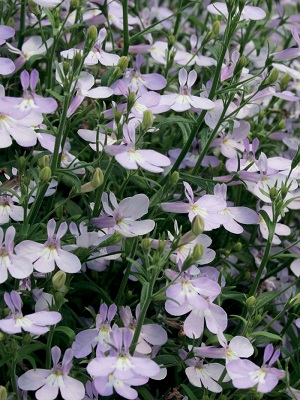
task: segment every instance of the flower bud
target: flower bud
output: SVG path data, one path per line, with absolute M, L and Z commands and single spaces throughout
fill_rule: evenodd
M 281 191 L 282 198 L 285 198 L 289 191 L 289 188 L 287 186 L 283 185 L 282 184 Z
M 49 181 L 50 180 L 52 175 L 50 167 L 45 167 L 41 170 L 39 178 L 41 183 L 45 183 Z
M 38 166 L 42 169 L 45 167 L 49 167 L 50 163 L 50 160 L 48 155 L 46 155 L 44 156 L 40 158 L 39 158 L 38 162 Z
M 93 176 L 91 182 L 92 185 L 95 189 L 102 185 L 104 181 L 104 176 L 102 171 L 98 166 L 94 171 Z
M 97 29 L 94 25 L 90 25 L 87 31 L 87 37 L 86 41 L 85 50 L 91 50 L 89 49 L 93 46 L 97 39 L 98 34 Z
M 176 39 L 174 35 L 170 35 L 168 39 L 169 50 L 175 43 L 176 41 Z
M 143 239 L 142 239 L 141 243 L 141 247 L 143 251 L 145 254 L 149 254 L 151 247 L 151 240 L 150 242 L 149 238 L 145 238 Z
M 6 336 L 3 332 L 0 332 L 0 342 L 4 340 L 5 340 Z
M 220 21 L 215 21 L 215 23 L 213 25 L 212 31 L 215 36 L 217 36 L 219 34 L 220 28 L 221 26 Z
M 30 344 L 32 341 L 33 340 L 31 335 L 30 333 L 26 333 L 23 338 L 23 343 L 26 344 Z
M 239 59 L 234 69 L 234 75 L 235 75 L 242 72 L 242 69 L 248 64 L 248 60 L 247 59 L 243 54 Z
M 67 61 L 63 61 L 62 66 L 63 71 L 63 75 L 66 77 L 68 74 L 70 70 L 70 63 Z
M 147 110 L 143 113 L 142 126 L 142 130 L 146 132 L 148 131 L 148 129 L 152 126 L 154 118 L 151 110 Z
M 198 243 L 199 244 L 196 244 L 193 250 L 192 256 L 195 262 L 201 259 L 204 253 L 204 249 L 202 245 Z
M 258 314 L 256 314 L 254 320 L 254 324 L 255 326 L 259 324 L 260 324 L 261 320 L 262 321 L 264 317 L 262 315 Z
M 233 249 L 235 252 L 239 252 L 242 248 L 243 246 L 241 242 L 237 242 L 234 246 Z
M 113 71 L 109 77 L 107 82 L 107 86 L 110 86 L 118 79 L 123 75 L 123 72 L 121 68 L 117 66 Z
M 0 386 L 0 400 L 6 400 L 7 398 L 7 392 L 5 387 L 4 386 Z
M 273 201 L 277 198 L 278 194 L 278 191 L 276 187 L 272 187 L 272 189 L 271 187 L 269 193 L 271 201 Z
M 278 125 L 278 129 L 280 130 L 284 130 L 286 128 L 286 124 L 284 120 L 281 120 Z
M 300 146 L 299 144 L 297 152 L 292 161 L 291 166 L 291 170 L 292 170 L 297 167 L 300 161 Z
M 73 59 L 73 65 L 72 63 L 73 71 L 76 72 L 77 72 L 77 71 L 81 64 L 82 60 L 82 55 L 78 52 L 76 52 Z
M 252 308 L 254 305 L 256 301 L 256 298 L 254 296 L 250 296 L 250 297 L 246 299 L 246 305 L 248 309 L 248 310 L 252 309 Z
M 117 64 L 117 67 L 123 72 L 127 69 L 128 65 L 128 58 L 125 56 L 121 56 Z
M 266 79 L 264 83 L 264 84 L 268 86 L 273 84 L 276 83 L 279 75 L 279 71 L 277 69 L 273 69 L 269 75 Z
M 21 175 L 23 171 L 25 169 L 26 163 L 26 158 L 24 156 L 20 156 L 18 160 L 19 172 Z
M 130 112 L 131 108 L 132 108 L 136 101 L 136 93 L 132 92 L 130 92 L 127 100 L 127 112 Z
M 79 0 L 71 0 L 70 7 L 70 12 L 71 12 L 79 8 Z
M 64 271 L 60 270 L 52 277 L 52 281 L 53 287 L 56 291 L 63 292 L 65 292 L 66 286 L 65 287 L 66 279 L 66 274 Z
M 192 225 L 191 229 L 193 233 L 197 236 L 201 234 L 204 230 L 204 228 L 205 224 L 203 218 L 199 215 L 197 215 L 193 218 Z
M 300 293 L 297 294 L 297 295 L 293 297 L 290 301 L 290 304 L 293 306 L 298 306 L 300 303 Z
M 175 186 L 177 183 L 179 179 L 179 175 L 178 171 L 174 171 L 171 175 L 169 179 L 169 183 L 171 186 Z
M 291 76 L 287 73 L 285 73 L 281 79 L 280 83 L 282 91 L 286 90 L 287 87 L 289 82 L 290 82 L 291 78 Z

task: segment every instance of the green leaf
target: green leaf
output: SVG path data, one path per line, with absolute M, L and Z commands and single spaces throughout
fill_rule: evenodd
M 45 90 L 53 97 L 60 102 L 63 103 L 65 98 L 63 97 L 65 96 L 60 95 L 54 91 L 50 89 Z
M 149 292 L 149 286 L 150 286 L 149 282 L 145 282 L 147 283 L 144 283 L 142 287 L 140 300 L 141 310 L 143 306 L 146 301 L 147 301 Z
M 188 397 L 189 400 L 199 400 L 194 394 L 192 390 L 186 385 L 185 384 L 181 384 L 181 386 L 184 391 Z
M 79 191 L 81 187 L 81 182 L 79 178 L 71 171 L 67 171 L 68 170 L 61 172 L 61 171 L 57 174 L 60 179 L 67 187 L 72 188 L 76 187 Z
M 69 339 L 71 345 L 75 339 L 75 335 L 74 331 L 70 328 L 65 326 L 57 326 L 55 329 L 55 333 L 60 333 L 58 332 L 64 333 Z
M 179 361 L 178 357 L 171 355 L 160 355 L 156 357 L 155 356 L 154 360 L 157 364 L 161 365 L 165 365 L 174 364 L 178 363 Z
M 255 303 L 254 304 L 255 309 L 259 309 L 266 305 L 278 297 L 278 293 L 268 292 L 263 292 L 265 293 L 261 293 L 257 298 Z
M 190 182 L 188 183 L 194 184 L 200 187 L 205 190 L 208 194 L 212 194 L 214 191 L 214 187 L 216 183 L 212 180 L 200 178 L 201 177 L 196 177 L 186 173 L 180 173 L 180 177 L 185 181 Z
M 256 332 L 252 332 L 250 336 L 253 337 L 258 337 L 262 336 L 274 341 L 278 340 L 282 341 L 282 338 L 278 335 L 268 332 L 262 331 L 258 331 Z
M 140 395 L 144 400 L 155 400 L 155 399 L 151 394 L 148 389 L 144 386 L 140 387 L 137 387 L 135 388 Z

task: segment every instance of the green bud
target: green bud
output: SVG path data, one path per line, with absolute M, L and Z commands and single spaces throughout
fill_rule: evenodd
M 290 82 L 291 78 L 291 76 L 287 73 L 285 73 L 281 79 L 280 83 L 282 91 L 286 90 L 287 87 L 289 82 Z
M 287 186 L 283 185 L 282 184 L 281 191 L 282 198 L 285 198 L 289 191 L 289 188 Z
M 82 61 L 82 55 L 78 52 L 76 52 L 74 57 L 72 61 L 73 61 L 72 65 L 73 67 L 73 71 L 76 72 L 80 66 Z
M 280 130 L 284 130 L 286 128 L 286 124 L 284 120 L 281 120 L 278 125 L 278 129 Z
M 107 239 L 100 243 L 99 247 L 104 247 L 108 246 L 115 245 L 121 242 L 122 238 L 122 235 L 120 233 L 116 232 L 114 234 Z
M 271 187 L 269 193 L 271 201 L 273 201 L 277 198 L 278 194 L 278 191 L 276 187 L 272 187 L 272 189 Z
M 70 8 L 70 12 L 71 12 L 79 8 L 79 0 L 71 0 Z
M 256 298 L 254 296 L 250 296 L 250 297 L 246 299 L 246 305 L 248 309 L 248 310 L 252 309 L 252 308 L 254 305 L 256 301 Z
M 7 398 L 7 392 L 5 387 L 4 386 L 0 386 L 0 400 L 6 400 Z
M 220 21 L 215 21 L 215 23 L 213 25 L 212 31 L 215 37 L 216 36 L 219 34 L 220 28 L 221 26 Z
M 31 337 L 30 333 L 26 333 L 23 338 L 24 345 L 25 344 L 30 344 L 32 341 L 32 335 Z
M 277 82 L 279 74 L 279 71 L 277 69 L 273 69 L 269 75 L 266 79 L 264 83 L 264 84 L 268 86 L 273 84 Z
M 234 246 L 233 249 L 235 252 L 239 252 L 242 248 L 243 246 L 241 242 L 237 242 Z
M 238 74 L 236 73 L 241 73 L 243 68 L 248 64 L 248 60 L 247 59 L 243 54 L 239 59 L 235 67 L 234 71 L 234 75 Z
M 147 132 L 149 128 L 151 128 L 152 125 L 154 120 L 153 115 L 151 110 L 147 110 L 143 113 L 142 126 L 142 130 L 146 132 Z
M 300 161 L 300 146 L 299 144 L 297 152 L 292 161 L 291 166 L 291 170 L 292 170 L 296 167 L 297 167 Z
M 117 64 L 117 67 L 123 72 L 127 69 L 128 65 L 128 58 L 125 56 L 121 56 Z
M 46 155 L 38 159 L 38 165 L 42 170 L 45 167 L 49 167 L 50 163 L 50 159 L 48 155 Z
M 193 250 L 192 256 L 195 262 L 201 259 L 204 253 L 204 249 L 202 245 L 199 243 L 197 244 L 196 244 Z
M 15 26 L 15 22 L 13 17 L 10 17 L 7 22 L 6 25 L 11 27 L 14 28 Z
M 64 293 L 60 291 L 56 291 L 54 294 L 55 305 L 56 305 L 58 309 L 65 303 L 65 301 L 64 297 L 65 297 Z
M 197 215 L 193 218 L 192 225 L 191 229 L 193 233 L 197 236 L 201 234 L 204 230 L 204 228 L 205 224 L 203 218 L 199 215 Z
M 64 61 L 62 64 L 63 74 L 64 76 L 68 76 L 68 74 L 70 70 L 70 63 L 68 61 Z
M 245 271 L 244 275 L 244 279 L 248 281 L 251 277 L 251 275 L 250 271 Z
M 4 340 L 5 340 L 6 336 L 3 332 L 0 332 L 0 342 Z
M 300 303 L 300 293 L 297 294 L 297 295 L 293 297 L 290 301 L 290 304 L 293 306 L 298 306 Z
M 26 163 L 26 158 L 24 156 L 20 156 L 18 160 L 19 172 L 21 174 L 22 174 L 24 169 L 25 169 Z
M 177 183 L 179 179 L 179 175 L 178 171 L 174 171 L 171 175 L 169 179 L 169 183 L 171 186 L 175 186 Z
M 107 85 L 108 86 L 110 86 L 112 84 L 123 75 L 123 72 L 121 68 L 117 66 L 113 71 L 108 80 Z
M 97 39 L 98 34 L 97 29 L 94 25 L 90 25 L 87 31 L 87 36 L 86 41 L 85 50 L 90 50 L 95 43 Z
M 55 274 L 52 278 L 52 282 L 53 288 L 57 291 L 62 291 L 62 289 L 65 289 L 66 277 L 66 273 L 63 271 L 61 270 L 56 273 Z M 64 293 L 64 290 L 63 291 Z
M 103 184 L 104 180 L 104 176 L 102 171 L 98 166 L 94 171 L 93 176 L 91 182 L 92 185 L 95 189 L 99 187 Z
M 37 17 L 40 15 L 39 7 L 37 5 L 34 1 L 30 0 L 29 0 L 28 4 L 31 12 L 33 14 Z
M 114 119 L 116 124 L 118 125 L 121 120 L 122 116 L 122 113 L 120 112 L 116 109 L 114 109 Z
M 258 314 L 256 314 L 254 320 L 254 325 L 257 326 L 262 321 L 264 317 L 262 315 Z
M 174 35 L 170 35 L 168 39 L 169 50 L 175 43 L 176 41 L 176 39 Z
M 50 180 L 52 175 L 50 167 L 45 167 L 41 170 L 39 178 L 41 183 L 45 183 L 49 181 Z
M 129 113 L 131 109 L 132 108 L 136 101 L 136 93 L 132 92 L 130 92 L 128 98 L 127 103 L 127 107 Z
M 143 239 L 142 239 L 141 243 L 141 247 L 143 251 L 145 254 L 149 254 L 151 247 L 151 240 L 150 242 L 149 238 L 145 238 Z

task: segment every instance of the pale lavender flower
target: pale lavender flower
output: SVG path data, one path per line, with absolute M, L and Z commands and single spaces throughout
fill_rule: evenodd
M 1 227 L 0 230 L 0 283 L 4 283 L 8 278 L 8 271 L 11 276 L 17 279 L 22 279 L 30 276 L 33 271 L 33 267 L 32 262 L 25 257 L 21 255 L 17 254 L 18 255 L 13 254 L 14 248 L 15 227 L 11 226 L 7 230 L 4 239 L 4 233 Z
M 61 319 L 60 313 L 53 311 L 41 311 L 30 314 L 23 316 L 21 306 L 21 298 L 18 292 L 12 291 L 10 294 L 6 292 L 4 295 L 5 302 L 12 312 L 9 316 L 4 319 L 0 320 L 0 329 L 4 332 L 8 334 L 12 334 L 21 333 L 22 330 L 30 333 L 33 335 L 40 335 L 44 334 L 50 330 L 49 326 L 57 324 Z
M 16 253 L 29 259 L 34 265 L 35 270 L 39 272 L 46 273 L 52 272 L 55 268 L 55 264 L 60 269 L 68 273 L 76 273 L 80 271 L 81 265 L 80 261 L 77 256 L 67 251 L 61 249 L 60 240 L 65 234 L 67 230 L 67 223 L 63 222 L 60 226 L 56 234 L 55 235 L 56 224 L 55 219 L 50 219 L 47 225 L 48 240 L 43 244 L 28 240 L 23 241 L 16 246 Z
M 15 221 L 23 221 L 24 217 L 24 210 L 22 206 L 19 206 L 15 205 L 11 197 L 9 196 L 0 196 L 0 225 L 3 224 L 8 223 L 10 218 Z
M 212 101 L 206 98 L 202 97 L 195 96 L 191 94 L 191 89 L 195 82 L 197 78 L 197 74 L 195 70 L 193 70 L 188 74 L 186 70 L 183 67 L 179 72 L 179 77 L 180 91 L 179 93 L 163 95 L 160 101 L 160 105 L 169 105 L 172 110 L 179 112 L 185 111 L 191 109 L 191 108 L 208 110 L 213 109 L 215 105 Z
M 223 199 L 218 196 L 212 195 L 205 195 L 201 197 L 195 201 L 193 191 L 190 185 L 184 181 L 185 193 L 189 203 L 182 202 L 162 203 L 161 206 L 164 211 L 178 213 L 188 213 L 189 220 L 192 221 L 196 215 L 200 215 L 203 219 L 205 223 L 204 231 L 209 231 L 213 229 L 219 228 L 221 224 L 223 224 L 229 221 L 229 216 L 218 214 L 226 208 L 226 203 Z
M 138 386 L 147 383 L 150 377 L 154 377 L 160 372 L 160 368 L 155 362 L 148 358 L 138 357 L 131 356 L 129 351 L 132 341 L 133 335 L 130 329 L 126 328 L 117 328 L 110 333 L 111 345 L 110 355 L 95 358 L 87 365 L 87 372 L 94 377 L 94 384 L 95 388 L 100 395 L 105 396 L 113 394 L 113 388 L 120 395 L 128 399 L 135 399 L 137 396 L 137 392 L 129 386 Z
M 23 390 L 31 391 L 36 391 L 35 397 L 39 400 L 52 400 L 57 398 L 59 392 L 60 390 L 61 397 L 65 400 L 82 400 L 85 395 L 85 389 L 83 384 L 78 380 L 68 376 L 72 367 L 72 363 L 73 353 L 71 349 L 67 349 L 63 358 L 62 363 L 58 363 L 61 356 L 61 350 L 56 346 L 51 349 L 51 353 L 53 362 L 53 368 L 50 370 L 43 369 L 29 370 L 19 377 L 18 382 L 18 386 Z
M 141 331 L 136 348 L 136 352 L 143 354 L 151 354 L 152 348 L 150 345 L 160 346 L 166 343 L 168 338 L 167 333 L 160 325 L 156 324 L 144 324 L 141 329 Z M 136 308 L 136 318 L 133 317 L 131 310 L 129 306 L 124 307 L 120 307 L 120 316 L 125 328 L 129 328 L 134 333 L 137 322 L 139 317 L 140 311 L 140 304 L 138 304 Z
M 6 58 L 0 57 L 0 74 L 4 75 L 8 75 L 15 71 L 15 66 L 14 64 L 10 59 Z M 15 30 L 11 27 L 3 25 L 0 25 L 0 45 L 4 44 L 6 41 L 6 39 L 8 39 L 14 36 L 15 32 Z
M 49 8 L 53 8 L 59 5 L 64 0 L 34 0 L 32 1 L 42 7 Z
M 299 36 L 297 27 L 293 26 L 291 30 L 292 35 L 297 44 L 297 46 L 288 48 L 270 55 L 274 57 L 274 60 L 279 61 L 289 60 L 292 59 L 296 58 L 300 56 L 300 38 Z
M 227 371 L 230 376 L 232 376 L 233 384 L 236 388 L 242 389 L 251 388 L 257 385 L 257 391 L 260 393 L 270 393 L 278 383 L 278 379 L 283 379 L 285 375 L 284 371 L 271 366 L 278 360 L 280 354 L 280 350 L 276 350 L 275 352 L 272 344 L 268 344 L 265 349 L 263 363 L 262 367 L 260 367 L 248 360 L 241 359 L 230 361 L 227 365 Z
M 278 222 L 281 218 L 281 216 L 279 216 L 276 222 L 273 240 L 272 243 L 275 244 L 280 244 L 282 240 L 278 237 L 280 236 L 287 236 L 291 234 L 291 229 L 286 225 Z M 268 240 L 269 236 L 269 229 L 265 220 L 262 215 L 260 215 L 259 220 L 259 228 L 262 235 L 264 239 Z M 271 222 L 273 219 L 273 215 L 272 206 L 264 206 L 260 209 L 266 212 L 270 218 Z
M 151 220 L 136 221 L 148 212 L 149 200 L 147 196 L 143 194 L 138 194 L 132 197 L 123 199 L 118 205 L 115 195 L 111 192 L 108 198 L 107 192 L 102 194 L 102 200 L 103 208 L 106 214 L 98 217 L 91 220 L 92 224 L 98 228 L 112 228 L 125 237 L 133 237 L 146 234 L 153 230 L 155 226 L 155 222 Z M 113 208 L 109 205 L 109 199 L 111 204 Z
M 83 101 L 85 97 L 96 99 L 105 99 L 113 95 L 113 90 L 108 87 L 100 86 L 92 89 L 95 83 L 94 76 L 86 72 L 83 76 L 81 75 L 76 84 L 76 88 L 77 90 L 75 95 L 71 102 L 70 106 L 68 110 L 67 115 L 68 116 L 72 115 L 77 109 Z
M 126 145 L 109 145 L 104 148 L 107 153 L 114 156 L 117 162 L 127 169 L 134 170 L 138 169 L 138 165 L 139 166 L 144 169 L 154 173 L 159 173 L 164 171 L 163 167 L 168 167 L 171 163 L 169 158 L 153 150 L 136 150 L 135 145 L 135 124 L 130 122 L 128 124 L 124 124 L 123 129 L 123 141 Z
M 241 15 L 241 20 L 245 19 L 246 20 L 255 20 L 253 21 L 264 19 L 266 16 L 266 14 L 261 8 L 252 6 L 244 6 Z M 207 7 L 207 10 L 211 13 L 217 15 L 223 15 L 228 18 L 228 12 L 227 5 L 224 3 L 218 2 L 214 2 Z
M 96 317 L 96 327 L 93 329 L 84 330 L 76 335 L 76 338 L 72 346 L 73 351 L 76 358 L 81 358 L 85 357 L 90 354 L 96 346 L 96 356 L 103 354 L 110 349 L 110 332 L 112 332 L 111 323 L 117 311 L 117 308 L 115 304 L 110 305 L 109 307 L 105 304 L 101 304 L 99 313 Z

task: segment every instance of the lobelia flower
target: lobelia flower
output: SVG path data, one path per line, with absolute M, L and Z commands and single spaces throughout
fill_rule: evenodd
M 110 194 L 104 193 L 102 195 L 102 202 L 104 211 L 107 215 L 101 215 L 98 217 L 91 220 L 92 224 L 98 228 L 102 229 L 105 228 L 112 228 L 123 236 L 128 237 L 133 237 L 146 234 L 153 230 L 155 226 L 155 222 L 151 220 L 136 221 L 148 212 L 149 200 L 147 196 L 143 194 L 138 194 L 132 197 L 125 198 L 118 204 L 115 195 L 111 192 Z M 111 204 L 113 208 L 109 205 L 109 200 Z
M 163 210 L 168 212 L 183 213 L 188 213 L 189 220 L 192 221 L 196 215 L 200 215 L 203 219 L 205 224 L 204 230 L 209 231 L 213 229 L 219 228 L 221 224 L 223 224 L 229 221 L 229 217 L 225 215 L 220 215 L 219 212 L 223 211 L 226 207 L 226 203 L 223 199 L 218 196 L 212 195 L 205 195 L 195 201 L 193 191 L 190 185 L 184 181 L 185 193 L 189 203 L 182 202 L 162 203 L 161 206 Z
M 15 204 L 10 196 L 0 196 L 0 225 L 3 224 L 8 223 L 10 218 L 15 221 L 23 221 L 24 217 L 24 210 L 22 206 L 13 205 Z
M 34 265 L 35 270 L 42 273 L 47 273 L 51 272 L 55 269 L 55 265 L 64 272 L 69 273 L 76 273 L 80 271 L 81 267 L 81 262 L 77 256 L 67 251 L 61 249 L 60 240 L 65 234 L 68 228 L 66 222 L 64 222 L 60 225 L 56 234 L 55 235 L 56 224 L 55 219 L 50 219 L 47 225 L 48 240 L 43 244 L 28 240 L 23 241 L 16 246 L 16 253 L 29 259 Z
M 81 162 L 75 156 L 70 153 L 71 147 L 69 138 L 66 138 L 66 140 L 64 146 L 62 150 L 61 162 L 60 164 L 61 168 L 63 168 L 68 169 L 68 168 L 72 169 L 75 174 L 83 175 L 85 174 L 85 170 L 84 168 L 80 168 Z M 74 170 L 75 167 L 79 167 L 75 169 Z
M 105 151 L 109 154 L 114 156 L 117 162 L 127 169 L 132 170 L 136 170 L 139 166 L 144 169 L 151 172 L 155 173 L 159 173 L 164 171 L 163 167 L 168 167 L 171 163 L 169 158 L 153 150 L 135 150 L 135 124 L 130 122 L 123 125 L 123 141 L 126 145 L 109 145 L 104 147 Z
M 55 99 L 49 98 L 44 98 L 36 94 L 36 88 L 38 83 L 39 77 L 38 71 L 34 69 L 30 74 L 26 71 L 22 71 L 20 77 L 21 83 L 23 90 L 23 98 L 5 97 L 5 101 L 11 104 L 20 111 L 25 113 L 29 111 L 34 112 L 46 114 L 52 113 L 56 110 L 58 105 Z
M 131 385 L 137 386 L 142 385 L 148 382 L 149 378 L 154 377 L 160 372 L 160 368 L 155 362 L 148 358 L 138 357 L 131 356 L 129 352 L 133 336 L 131 330 L 127 328 L 117 328 L 110 333 L 111 347 L 110 352 L 108 356 L 101 356 L 94 359 L 87 365 L 87 372 L 94 377 L 94 387 L 101 396 L 108 396 L 113 394 L 113 388 L 121 396 L 127 399 L 136 399 L 137 395 L 136 390 L 132 389 Z
M 108 307 L 105 303 L 100 306 L 99 314 L 96 317 L 96 327 L 93 329 L 84 330 L 76 335 L 76 338 L 72 346 L 73 351 L 76 358 L 81 358 L 85 357 L 90 354 L 96 346 L 96 356 L 103 354 L 110 349 L 110 332 L 112 332 L 111 323 L 117 311 L 117 307 L 114 303 Z
M 141 329 L 141 331 L 136 348 L 136 352 L 143 354 L 151 354 L 152 349 L 153 348 L 149 345 L 160 346 L 166 343 L 168 338 L 167 333 L 159 324 L 144 324 Z M 124 307 L 120 307 L 120 316 L 125 328 L 129 328 L 134 334 L 135 329 L 140 313 L 140 304 L 138 304 L 136 308 L 136 318 L 133 317 L 131 310 L 129 306 Z
M 189 366 L 184 370 L 188 378 L 188 379 L 193 386 L 199 387 L 203 387 L 212 392 L 217 393 L 221 393 L 222 389 L 221 385 L 218 383 L 225 369 L 223 365 L 217 363 L 205 364 L 202 360 L 197 357 L 193 357 L 185 360 L 185 364 Z M 179 356 L 183 359 L 187 358 L 188 353 L 183 350 L 179 350 Z M 223 378 L 223 382 L 229 381 L 227 377 Z M 193 349 L 189 346 L 191 351 Z
M 53 8 L 59 5 L 64 0 L 34 0 L 32 1 L 42 7 L 49 8 Z
M 48 48 L 52 46 L 54 39 L 49 38 L 44 45 L 42 38 L 39 36 L 32 36 L 27 39 L 23 45 L 21 50 L 7 43 L 10 51 L 15 54 L 17 54 L 20 56 L 14 61 L 15 67 L 15 73 L 32 57 L 38 55 L 45 55 Z
M 202 97 L 194 96 L 191 93 L 191 88 L 195 83 L 197 78 L 197 74 L 195 70 L 193 70 L 188 74 L 186 70 L 183 67 L 179 72 L 179 76 L 180 92 L 178 93 L 163 95 L 161 96 L 160 105 L 168 105 L 173 110 L 179 112 L 185 111 L 191 109 L 191 108 L 207 110 L 214 108 L 215 104 L 210 100 L 206 98 Z
M 8 75 L 14 72 L 15 68 L 14 62 L 7 58 L 0 57 L 0 74 L 3 75 Z M 8 39 L 14 36 L 15 32 L 15 30 L 11 27 L 3 25 L 0 25 L 0 46 L 6 42 L 6 39 Z
M 22 330 L 30 333 L 33 335 L 40 335 L 44 334 L 50 330 L 49 326 L 57 324 L 62 318 L 60 313 L 53 311 L 41 311 L 30 314 L 23 316 L 21 306 L 21 298 L 18 292 L 12 291 L 10 294 L 6 292 L 4 295 L 5 302 L 11 311 L 10 315 L 4 319 L 0 320 L 0 329 L 4 332 L 8 334 L 12 334 L 21 333 Z
M 16 231 L 14 227 L 10 226 L 7 230 L 4 239 L 4 233 L 1 227 L 0 230 L 0 283 L 4 283 L 8 278 L 8 271 L 11 276 L 17 279 L 22 279 L 30 276 L 33 271 L 33 267 L 32 262 L 25 257 L 21 255 L 17 254 L 18 255 L 13 254 L 14 248 L 14 239 Z
M 201 48 L 201 41 L 197 39 L 197 35 L 193 34 L 190 39 L 191 48 L 190 52 L 179 50 L 177 50 L 174 60 L 177 64 L 185 66 L 187 65 L 190 66 L 194 65 L 195 63 L 199 66 L 202 67 L 206 67 L 210 66 L 215 65 L 217 64 L 216 60 L 210 57 L 201 55 L 199 51 Z
M 291 234 L 291 230 L 287 225 L 279 223 L 278 221 L 280 220 L 281 216 L 279 216 L 275 226 L 275 232 L 272 243 L 275 244 L 280 244 L 281 240 L 278 236 L 278 235 L 283 236 L 287 236 Z M 269 229 L 265 220 L 262 215 L 260 215 L 259 220 L 259 228 L 262 235 L 264 239 L 268 240 L 269 236 Z M 265 205 L 260 209 L 265 211 L 268 215 L 271 221 L 273 221 L 274 216 L 273 215 L 272 206 L 269 206 Z
M 95 82 L 94 76 L 88 73 L 84 73 L 83 77 L 82 73 L 76 84 L 77 91 L 74 97 L 71 102 L 70 106 L 67 112 L 68 117 L 72 115 L 77 109 L 83 101 L 85 97 L 96 99 L 105 99 L 113 95 L 113 90 L 108 87 L 101 86 L 91 89 L 94 86 Z
M 223 210 L 219 214 L 226 215 L 230 218 L 227 222 L 223 223 L 224 228 L 228 231 L 235 234 L 239 234 L 243 232 L 243 227 L 238 223 L 245 224 L 259 224 L 259 215 L 253 210 L 247 207 L 237 207 L 229 206 L 231 202 L 228 202 L 228 206 Z M 220 197 L 226 201 L 227 195 L 227 187 L 225 183 L 221 184 L 216 184 L 214 188 L 214 194 Z
M 65 400 L 82 400 L 85 395 L 85 389 L 83 384 L 78 380 L 68 376 L 72 367 L 72 363 L 73 353 L 71 349 L 67 349 L 61 363 L 58 362 L 61 356 L 61 350 L 55 345 L 51 350 L 51 354 L 53 362 L 53 366 L 52 370 L 42 369 L 29 370 L 19 377 L 18 382 L 19 389 L 30 391 L 36 391 L 35 395 L 38 400 L 51 400 L 56 399 L 60 391 L 61 397 Z
M 256 390 L 260 393 L 270 393 L 278 383 L 278 379 L 283 379 L 285 375 L 284 371 L 271 366 L 278 360 L 280 353 L 280 349 L 274 352 L 274 348 L 272 344 L 268 344 L 265 349 L 262 367 L 259 367 L 249 360 L 240 359 L 231 361 L 226 366 L 228 374 L 232 377 L 233 385 L 237 388 L 242 389 L 251 388 L 257 385 Z
M 288 60 L 296 58 L 300 56 L 300 38 L 298 32 L 298 28 L 294 26 L 291 29 L 291 33 L 293 37 L 297 44 L 297 46 L 288 48 L 278 52 L 271 54 L 271 56 L 273 56 L 275 61 L 281 61 Z
M 252 20 L 257 21 L 265 18 L 266 14 L 261 8 L 253 6 L 244 6 L 241 15 L 241 20 L 245 19 L 246 20 Z M 217 15 L 223 15 L 228 18 L 228 11 L 227 6 L 225 3 L 219 2 L 215 2 L 207 6 L 207 10 L 211 13 Z
M 105 66 L 112 66 L 117 65 L 120 58 L 118 55 L 105 52 L 102 48 L 102 45 L 106 37 L 107 33 L 106 29 L 102 28 L 99 32 L 97 40 L 92 49 L 87 56 L 84 61 L 84 65 L 95 65 L 99 63 Z M 78 53 L 83 56 L 83 50 L 73 48 L 73 49 L 66 50 L 61 52 L 61 56 L 68 59 L 72 59 Z

